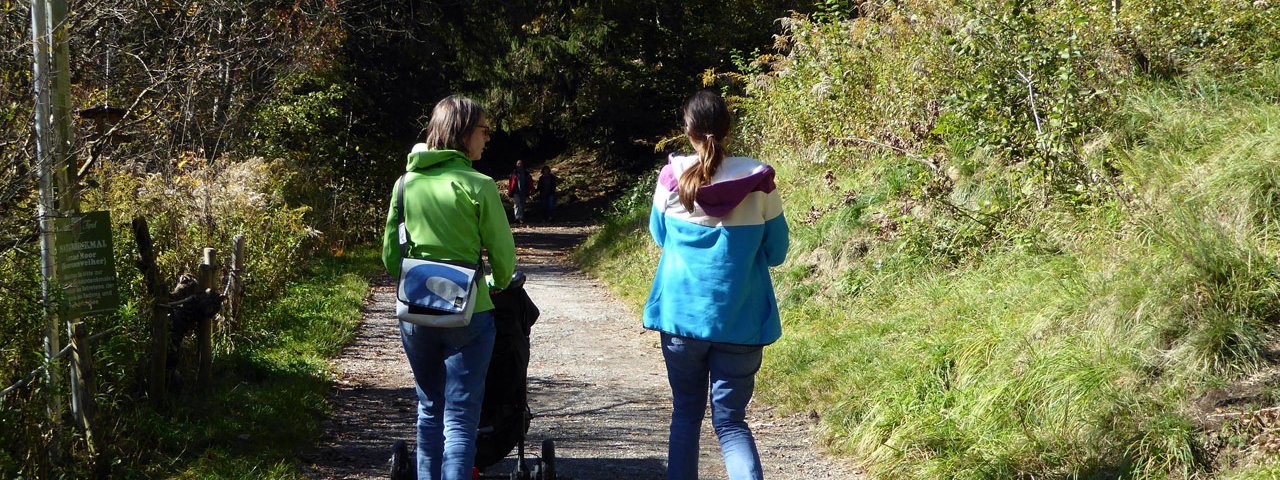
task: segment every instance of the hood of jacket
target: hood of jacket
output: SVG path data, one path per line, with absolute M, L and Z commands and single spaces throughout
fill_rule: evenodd
M 422 171 L 442 166 L 452 165 L 471 166 L 471 160 L 462 152 L 454 150 L 437 150 L 429 149 L 423 142 L 415 145 L 408 155 L 406 171 Z
M 775 190 L 775 171 L 771 166 L 747 157 L 726 157 L 710 183 L 699 188 L 696 198 L 696 203 L 706 214 L 716 217 L 725 216 L 735 208 L 750 194 L 757 191 L 769 193 Z M 680 156 L 673 154 L 659 176 L 659 183 L 673 193 L 677 191 L 680 175 L 687 169 L 698 163 L 699 159 L 696 155 Z

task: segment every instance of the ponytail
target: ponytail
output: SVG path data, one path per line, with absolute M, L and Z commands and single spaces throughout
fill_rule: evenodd
M 720 167 L 726 155 L 724 143 L 729 131 L 730 121 L 727 106 L 722 98 L 712 90 L 702 90 L 689 98 L 684 107 L 684 117 L 686 133 L 698 155 L 698 163 L 687 168 L 679 177 L 677 193 L 680 201 L 687 211 L 694 211 L 698 190 L 709 183 Z
M 701 148 L 698 148 L 698 143 L 694 143 L 699 159 L 697 164 L 689 167 L 680 175 L 678 185 L 678 195 L 681 203 L 687 211 L 693 211 L 699 187 L 709 184 L 725 158 L 724 151 L 713 134 L 707 134 Z

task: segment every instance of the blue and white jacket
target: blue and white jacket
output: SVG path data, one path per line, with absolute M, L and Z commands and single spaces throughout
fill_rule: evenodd
M 645 328 L 707 341 L 747 345 L 768 345 L 782 335 L 778 308 L 768 268 L 783 263 L 789 246 L 788 227 L 782 212 L 782 203 L 774 182 L 775 172 L 770 166 L 747 157 L 726 157 L 711 182 L 699 189 L 693 212 L 686 210 L 678 198 L 678 179 L 685 169 L 697 164 L 698 156 L 672 156 L 659 175 L 650 220 L 650 231 L 663 251 L 643 316 Z

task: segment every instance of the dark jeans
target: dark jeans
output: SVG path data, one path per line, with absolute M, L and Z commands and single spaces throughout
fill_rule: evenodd
M 556 194 L 543 194 L 542 200 L 544 211 L 544 217 L 549 220 L 553 217 L 556 204 Z

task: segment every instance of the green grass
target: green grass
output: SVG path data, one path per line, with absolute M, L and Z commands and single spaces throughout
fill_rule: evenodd
M 1219 465 L 1207 443 L 1197 402 L 1211 390 L 1227 388 L 1268 364 L 1263 352 L 1276 340 L 1280 306 L 1280 248 L 1275 217 L 1280 206 L 1280 109 L 1275 93 L 1280 71 L 1270 67 L 1223 79 L 1193 78 L 1131 96 L 1088 160 L 1117 169 L 1119 186 L 1074 201 L 1013 205 L 1009 168 L 986 161 L 978 151 L 953 160 L 964 167 L 948 200 L 978 211 L 993 201 L 1012 205 L 1011 213 L 989 228 L 910 198 L 920 170 L 912 161 L 892 157 L 842 158 L 839 149 L 782 153 L 766 159 L 776 166 L 793 234 L 790 259 L 773 273 L 783 310 L 784 337 L 767 349 L 758 398 L 791 411 L 819 413 L 823 436 L 832 450 L 855 458 L 873 478 L 1253 478 L 1275 472 L 1275 466 Z M 616 218 L 584 246 L 577 259 L 634 303 L 643 302 L 658 253 L 648 242 L 641 206 Z M 835 170 L 835 184 L 820 180 L 827 169 Z
M 582 246 L 573 253 L 573 260 L 579 264 L 590 266 L 592 273 L 608 279 L 611 287 L 627 302 L 638 307 L 642 306 L 649 293 L 649 285 L 656 270 L 658 249 L 647 230 L 650 211 L 647 204 L 636 204 L 629 210 L 616 214 L 599 230 L 592 234 Z M 634 187 L 634 191 L 649 191 L 653 186 L 639 184 Z
M 1280 459 L 1273 458 L 1264 460 L 1258 465 L 1238 468 L 1224 473 L 1223 480 L 1247 480 L 1270 479 L 1280 478 Z
M 235 351 L 215 354 L 212 386 L 206 394 L 189 390 L 175 397 L 164 412 L 141 408 L 131 418 L 121 419 L 114 450 L 129 456 L 118 458 L 114 478 L 299 478 L 297 456 L 312 446 L 320 433 L 320 422 L 328 413 L 325 398 L 333 381 L 329 360 L 351 339 L 360 320 L 370 278 L 381 270 L 377 249 L 362 247 L 339 257 L 321 258 L 298 279 L 289 283 L 283 296 L 275 300 L 246 307 L 251 313 Z

